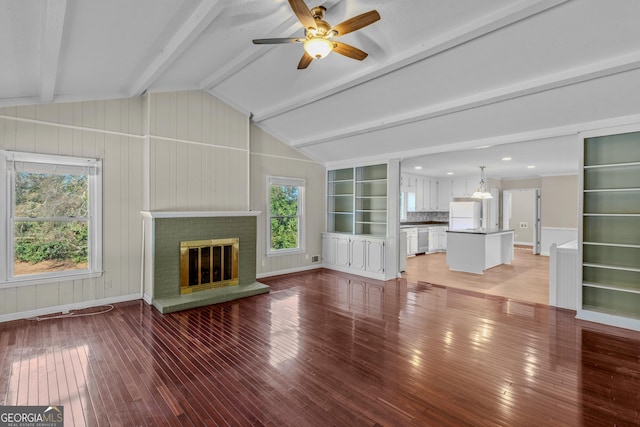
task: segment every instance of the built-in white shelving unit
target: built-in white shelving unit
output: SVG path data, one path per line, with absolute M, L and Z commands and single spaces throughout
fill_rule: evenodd
M 582 206 L 581 247 L 581 300 L 577 317 L 636 329 L 640 328 L 640 131 L 620 134 L 583 138 L 583 170 L 581 202 Z
M 387 164 L 374 165 L 333 170 L 328 171 L 328 198 L 327 202 L 328 210 L 328 216 L 327 227 L 329 232 L 347 233 L 361 235 L 385 236 L 387 229 Z
M 327 232 L 323 234 L 323 265 L 328 268 L 383 280 L 397 277 L 398 269 L 398 255 L 397 236 L 399 220 L 399 161 L 395 160 L 386 163 L 329 170 L 327 174 Z

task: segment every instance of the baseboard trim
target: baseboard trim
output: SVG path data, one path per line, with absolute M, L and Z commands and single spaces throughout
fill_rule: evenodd
M 294 273 L 323 268 L 323 265 L 319 263 L 312 265 L 283 270 L 273 271 L 262 273 L 257 274 L 256 277 L 258 279 L 268 277 L 283 275 L 287 274 Z
M 88 308 L 107 304 L 111 304 L 136 300 L 141 299 L 141 295 L 138 293 L 133 294 L 87 301 L 38 309 L 0 315 L 0 322 L 5 322 L 41 316 L 68 311 Z

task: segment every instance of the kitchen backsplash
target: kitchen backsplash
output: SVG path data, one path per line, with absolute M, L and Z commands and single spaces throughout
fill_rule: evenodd
M 449 212 L 407 212 L 407 217 L 405 221 L 408 222 L 417 222 L 436 221 L 440 221 L 447 222 L 449 219 Z

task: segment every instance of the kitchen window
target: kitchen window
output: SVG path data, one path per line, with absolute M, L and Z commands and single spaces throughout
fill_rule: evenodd
M 96 159 L 4 151 L 0 151 L 0 172 L 6 183 L 0 189 L 0 205 L 6 207 L 0 211 L 0 223 L 8 224 L 0 230 L 0 260 L 4 267 L 0 275 L 0 282 L 25 283 L 42 283 L 70 276 L 92 277 L 100 274 L 102 269 L 101 256 L 101 161 Z
M 304 221 L 304 193 L 305 183 L 303 179 L 267 176 L 268 187 L 267 192 L 268 197 L 267 234 L 267 255 L 275 255 L 295 253 L 304 251 L 303 239 Z

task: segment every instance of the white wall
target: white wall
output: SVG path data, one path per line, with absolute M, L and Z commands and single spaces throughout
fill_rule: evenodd
M 521 189 L 517 190 L 509 190 L 512 196 L 511 217 L 509 222 L 510 228 L 514 229 L 514 243 L 527 244 L 533 245 L 534 240 L 535 220 L 535 206 L 536 190 L 532 189 Z M 521 225 L 526 226 L 521 228 Z
M 4 108 L 0 108 L 0 149 L 51 154 L 93 157 L 103 159 L 104 187 L 103 276 L 95 279 L 49 282 L 36 285 L 0 285 L 0 321 L 59 311 L 63 308 L 74 308 L 140 298 L 142 227 L 140 210 L 264 210 L 266 199 L 265 174 L 304 177 L 307 181 L 307 214 L 306 245 L 308 254 L 321 254 L 321 234 L 325 225 L 325 169 L 254 127 L 250 148 L 249 118 L 201 90 L 155 94 L 128 99 Z M 264 258 L 264 220 L 258 219 L 258 273 L 264 276 L 274 272 L 312 267 L 305 254 L 287 257 Z

